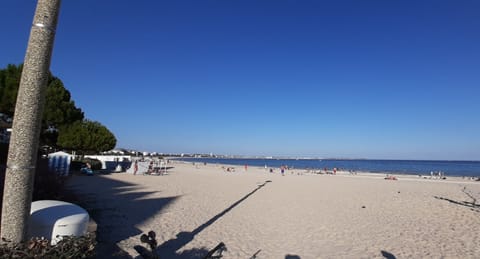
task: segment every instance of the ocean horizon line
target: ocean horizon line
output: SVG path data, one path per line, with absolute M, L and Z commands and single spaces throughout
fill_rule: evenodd
M 462 159 L 416 159 L 394 158 L 353 158 L 331 157 L 322 157 L 292 156 L 261 156 L 239 155 L 206 155 L 204 156 L 185 156 L 182 158 L 202 158 L 225 159 L 263 159 L 270 160 L 268 159 L 277 160 L 325 160 L 336 161 L 334 160 L 341 161 L 358 161 L 362 160 L 373 161 L 418 161 L 444 162 L 480 162 L 480 160 Z

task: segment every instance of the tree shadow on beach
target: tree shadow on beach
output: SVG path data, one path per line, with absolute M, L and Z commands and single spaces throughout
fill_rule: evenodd
M 68 180 L 67 187 L 75 196 L 78 204 L 87 210 L 92 218 L 96 221 L 97 227 L 97 258 L 133 258 L 127 253 L 120 249 L 116 243 L 142 233 L 135 225 L 142 223 L 159 212 L 169 204 L 175 201 L 179 197 L 145 198 L 156 192 L 148 191 L 141 191 L 141 186 L 134 184 L 112 179 L 108 177 L 100 176 L 79 176 L 77 175 Z M 101 188 L 93 189 L 87 186 L 93 183 Z
M 230 206 L 190 232 L 181 232 L 176 235 L 176 238 L 169 240 L 158 246 L 156 253 L 162 258 L 202 258 L 208 253 L 208 249 L 204 248 L 197 249 L 187 250 L 179 254 L 175 252 L 180 249 L 187 244 L 193 240 L 195 236 L 204 230 L 227 213 L 244 201 L 271 181 L 267 180 L 252 191 L 234 203 Z
M 468 207 L 472 209 L 472 211 L 480 212 L 480 204 L 477 204 L 473 202 L 463 201 L 458 201 L 442 197 L 436 196 L 433 197 L 440 200 L 442 200 L 447 201 L 454 204 L 463 206 Z

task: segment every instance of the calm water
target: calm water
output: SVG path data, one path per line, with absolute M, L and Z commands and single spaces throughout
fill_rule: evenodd
M 443 171 L 445 175 L 458 176 L 480 176 L 480 161 L 431 161 L 409 160 L 340 160 L 328 159 L 324 160 L 314 159 L 302 159 L 298 160 L 294 159 L 235 159 L 213 158 L 185 158 L 181 161 L 199 162 L 202 163 L 217 163 L 222 164 L 258 166 L 279 167 L 283 164 L 293 168 L 304 169 L 308 168 L 313 169 L 321 169 L 326 168 L 331 169 L 335 167 L 345 170 L 351 170 L 369 172 L 394 173 L 398 174 L 429 175 L 431 171 Z

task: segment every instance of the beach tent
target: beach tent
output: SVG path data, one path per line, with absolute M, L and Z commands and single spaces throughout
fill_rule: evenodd
M 65 152 L 60 151 L 58 152 L 52 153 L 48 155 L 49 161 L 49 167 L 50 171 L 55 172 L 61 175 L 68 175 L 69 173 L 69 169 L 72 158 L 72 155 Z

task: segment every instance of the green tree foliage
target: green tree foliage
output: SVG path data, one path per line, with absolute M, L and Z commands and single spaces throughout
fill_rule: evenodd
M 20 82 L 21 74 L 23 65 L 17 66 L 11 64 L 5 69 L 0 70 L 0 112 L 8 115 L 13 117 L 15 107 L 16 99 Z
M 46 94 L 46 98 L 42 121 L 42 131 L 40 140 L 42 145 L 46 144 L 55 147 L 58 135 L 57 129 L 70 124 L 76 121 L 80 121 L 84 119 L 84 114 L 80 108 L 77 108 L 71 98 L 70 92 L 65 88 L 61 80 L 49 73 Z M 23 65 L 16 66 L 9 64 L 6 69 L 0 70 L 0 112 L 10 116 L 14 115 L 16 101 Z
M 96 153 L 110 150 L 114 148 L 116 144 L 116 138 L 107 128 L 98 122 L 84 120 L 82 121 L 77 121 L 60 129 L 57 144 L 66 149 L 75 150 L 86 154 L 92 152 Z
M 84 119 L 84 115 L 81 109 L 77 108 L 71 98 L 70 92 L 65 88 L 61 80 L 53 76 L 50 72 L 48 80 L 46 94 L 46 101 L 44 109 L 43 122 L 43 127 L 47 128 L 51 126 L 59 128 L 64 125 L 69 124 L 75 121 Z M 13 116 L 23 65 L 16 66 L 11 64 L 9 64 L 6 69 L 0 70 L 0 112 L 8 115 Z
M 81 109 L 77 108 L 71 98 L 70 92 L 66 90 L 61 80 L 50 75 L 46 93 L 46 101 L 45 103 L 42 121 L 42 132 L 40 140 L 43 145 L 56 146 L 58 135 L 57 129 L 70 124 L 76 121 L 80 121 L 84 119 L 84 115 Z
M 55 77 L 51 76 L 49 79 L 49 81 L 46 93 L 46 101 L 44 109 L 43 120 L 43 124 L 48 127 L 48 126 L 59 127 L 70 124 L 76 121 L 80 121 L 84 119 L 84 115 L 81 109 L 77 108 L 71 98 L 70 92 L 66 90 L 61 80 Z
M 92 152 L 101 152 L 110 150 L 114 148 L 116 144 L 116 138 L 109 130 L 98 122 L 93 122 L 88 120 L 84 120 L 84 114 L 80 108 L 77 108 L 71 98 L 70 92 L 66 89 L 60 79 L 49 74 L 42 124 L 41 145 L 46 144 L 52 146 L 57 146 L 85 153 Z M 4 113 L 10 116 L 13 116 L 23 66 L 8 65 L 6 69 L 0 70 L 0 113 Z

